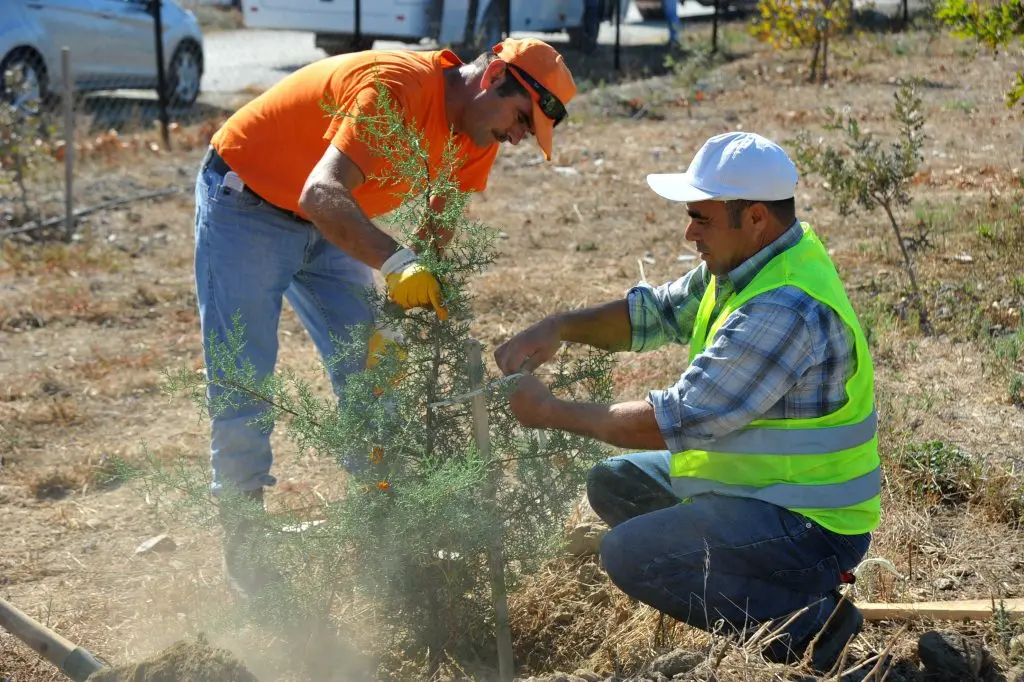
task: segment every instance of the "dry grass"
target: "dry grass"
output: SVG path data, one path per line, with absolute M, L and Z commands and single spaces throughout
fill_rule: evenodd
M 491 347 L 549 312 L 617 298 L 638 280 L 640 257 L 652 283 L 673 279 L 692 266 L 679 208 L 656 199 L 644 184 L 644 173 L 683 167 L 704 138 L 741 127 L 785 141 L 801 127 L 820 131 L 824 106 L 845 107 L 885 134 L 895 74 L 922 76 L 929 145 L 914 190 L 916 210 L 902 217 L 915 241 L 920 278 L 939 333 L 922 338 L 905 306 L 908 285 L 884 217 L 867 213 L 840 219 L 816 178 L 803 179 L 798 198 L 800 214 L 826 238 L 873 344 L 886 471 L 883 525 L 876 534 L 870 555 L 891 559 L 904 579 L 871 573 L 858 583 L 858 598 L 908 600 L 1024 596 L 1020 475 L 1024 417 L 1012 383 L 1024 370 L 1020 316 L 1024 291 L 1020 114 L 1001 107 L 1001 90 L 1013 68 L 1013 57 L 966 59 L 962 43 L 912 34 L 863 39 L 837 49 L 831 86 L 823 88 L 803 84 L 802 56 L 775 55 L 733 37 L 737 57 L 702 79 L 699 98 L 688 97 L 691 81 L 675 73 L 611 86 L 588 84 L 569 124 L 560 129 L 553 165 L 539 165 L 533 145 L 503 150 L 487 191 L 473 201 L 470 212 L 505 232 L 500 262 L 475 282 L 475 334 Z M 0 574 L 6 598 L 112 662 L 132 661 L 205 628 L 271 679 L 300 679 L 271 637 L 256 629 L 224 629 L 222 617 L 232 606 L 220 576 L 218 531 L 182 524 L 132 486 L 102 486 L 109 457 L 142 458 L 142 443 L 162 461 L 202 462 L 206 455 L 206 426 L 183 397 L 159 394 L 161 370 L 202 365 L 192 285 L 191 197 L 184 193 L 93 215 L 83 222 L 80 240 L 66 245 L 17 237 L 0 244 L 0 494 L 5 523 L 0 530 Z M 591 559 L 554 561 L 511 598 L 518 656 L 523 670 L 633 670 L 667 647 L 678 645 L 702 651 L 721 679 L 786 679 L 784 670 L 765 665 L 752 650 L 707 637 L 627 601 Z M 93 151 L 99 190 L 114 193 L 188 183 L 215 122 L 180 127 L 173 152 Z M 340 490 L 337 470 L 307 453 L 294 453 L 276 434 L 278 487 L 268 495 L 271 505 L 297 507 Z M 629 400 L 674 381 L 685 365 L 685 349 L 671 348 L 640 356 L 622 355 L 614 374 L 617 396 Z M 891 646 L 892 654 L 911 656 L 917 633 L 933 624 L 872 624 L 853 647 L 859 662 Z M 294 315 L 285 310 L 280 362 L 306 371 L 326 391 L 316 355 Z M 57 680 L 55 673 L 5 636 L 0 641 L 0 673 L 21 680 Z M 135 556 L 138 543 L 162 531 L 172 534 L 179 548 L 167 555 Z M 338 620 L 364 625 L 357 638 L 372 633 L 372 607 L 349 602 Z M 994 624 L 981 622 L 963 629 L 1005 658 Z M 929 445 L 968 457 L 947 456 L 942 467 L 913 468 Z

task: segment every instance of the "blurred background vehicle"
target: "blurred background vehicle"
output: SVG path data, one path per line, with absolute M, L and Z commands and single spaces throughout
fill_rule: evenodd
M 66 45 L 70 51 L 71 67 L 76 90 L 84 92 L 119 89 L 156 89 L 157 73 L 153 2 L 162 1 L 161 7 L 167 99 L 173 106 L 191 106 L 198 96 L 204 67 L 203 36 L 195 16 L 174 0 L 2 0 L 3 11 L 0 15 L 0 73 L 19 72 L 17 90 L 4 79 L 0 81 L 0 94 L 8 100 L 43 101 L 58 91 L 62 82 L 61 48 Z
M 369 49 L 377 39 L 417 44 L 424 40 L 480 51 L 500 42 L 505 20 L 505 4 L 500 0 L 360 0 L 357 31 L 357 1 L 351 0 L 242 0 L 243 23 L 248 28 L 312 31 L 316 33 L 315 44 L 330 55 Z M 532 33 L 567 32 L 573 47 L 589 52 L 596 47 L 599 27 L 602 21 L 614 20 L 616 1 L 620 3 L 623 18 L 631 0 L 510 0 L 511 31 Z
M 643 21 L 661 21 L 665 19 L 663 0 L 632 0 Z M 758 0 L 720 0 L 720 12 L 730 11 L 743 13 L 757 10 Z M 694 0 L 701 6 L 714 8 L 714 0 Z M 686 14 L 682 7 L 685 1 L 679 1 L 680 6 L 678 15 L 685 18 Z

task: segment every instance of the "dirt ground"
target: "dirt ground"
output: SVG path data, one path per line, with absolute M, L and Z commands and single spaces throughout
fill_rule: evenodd
M 877 370 L 881 439 L 887 470 L 884 517 L 870 554 L 891 560 L 904 579 L 883 576 L 862 584 L 864 599 L 927 600 L 1024 596 L 1021 479 L 1001 474 L 1003 465 L 1024 463 L 1024 412 L 1016 377 L 1024 376 L 1020 317 L 1024 297 L 1024 119 L 1002 104 L 1002 93 L 1022 63 L 1020 50 L 993 57 L 955 40 L 922 32 L 861 37 L 835 46 L 828 86 L 805 84 L 802 54 L 779 54 L 751 43 L 734 27 L 724 35 L 731 60 L 695 78 L 682 67 L 659 76 L 609 84 L 587 81 L 569 123 L 558 129 L 554 162 L 543 164 L 532 142 L 502 150 L 487 190 L 471 202 L 471 216 L 501 229 L 501 260 L 476 282 L 475 333 L 490 348 L 549 312 L 618 298 L 640 278 L 638 259 L 651 283 L 675 279 L 697 263 L 682 234 L 686 218 L 680 207 L 659 199 L 645 186 L 645 173 L 682 170 L 705 138 L 727 130 L 753 130 L 785 143 L 803 129 L 837 140 L 822 129 L 826 106 L 849 111 L 869 130 L 885 135 L 897 76 L 924 78 L 925 158 L 912 189 L 914 207 L 900 216 L 914 241 L 920 281 L 937 333 L 923 337 L 906 305 L 908 285 L 895 240 L 881 211 L 838 215 L 820 178 L 801 178 L 797 212 L 824 236 L 869 335 Z M 222 627 L 231 602 L 221 574 L 217 529 L 183 525 L 135 486 L 104 484 L 110 457 L 140 460 L 144 449 L 164 461 L 204 462 L 208 427 L 184 397 L 162 393 L 162 371 L 203 367 L 192 279 L 192 197 L 186 193 L 91 215 L 72 244 L 13 238 L 0 243 L 0 594 L 34 617 L 113 664 L 130 664 L 200 631 L 240 656 L 259 679 L 292 679 L 289 664 L 249 630 Z M 194 126 L 177 134 L 193 136 L 174 153 L 116 158 L 96 168 L 111 181 L 154 187 L 189 184 L 208 133 Z M 279 440 L 274 473 L 282 483 L 267 496 L 273 506 L 294 495 L 333 494 L 340 478 L 336 470 Z M 685 366 L 684 348 L 621 356 L 614 377 L 618 397 L 631 400 L 673 382 Z M 583 626 L 546 630 L 544 651 L 517 651 L 532 672 L 608 663 L 608 647 L 571 640 Z M 0 633 L 0 678 L 20 682 L 61 679 L 59 673 L 6 633 Z M 923 478 L 893 476 L 906 453 L 928 442 L 969 455 L 977 470 L 932 468 Z M 325 388 L 313 346 L 289 308 L 282 323 L 281 364 L 303 371 Z M 981 622 L 964 630 L 999 654 L 1007 626 Z M 881 650 L 900 631 L 901 623 L 868 626 L 859 646 Z M 966 487 L 952 503 L 920 491 L 944 476 Z M 163 532 L 175 541 L 173 551 L 137 554 L 138 544 Z M 620 613 L 608 637 L 651 623 Z M 580 567 L 566 565 L 552 585 L 576 584 Z M 605 618 L 607 610 L 577 610 L 577 618 Z M 555 602 L 537 610 L 537 622 L 558 612 Z M 902 632 L 897 649 L 909 649 L 910 636 Z

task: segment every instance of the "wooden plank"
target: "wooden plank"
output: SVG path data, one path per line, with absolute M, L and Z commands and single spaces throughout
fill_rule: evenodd
M 994 602 L 990 599 L 976 599 L 939 602 L 900 603 L 856 603 L 857 608 L 861 611 L 865 619 L 870 621 L 885 620 L 905 620 L 919 618 L 929 618 L 939 620 L 986 620 L 991 618 L 993 613 L 993 603 L 998 608 L 1002 605 L 1006 612 L 1017 617 L 1024 616 L 1024 599 L 1007 599 Z

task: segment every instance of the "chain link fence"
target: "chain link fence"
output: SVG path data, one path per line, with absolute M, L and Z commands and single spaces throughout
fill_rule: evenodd
M 145 0 L 37 0 L 14 3 L 13 30 L 17 34 L 0 60 L 0 235 L 54 233 L 71 239 L 82 216 L 133 201 L 188 190 L 191 178 L 155 171 L 154 156 L 205 146 L 216 125 L 228 113 L 198 101 L 205 64 L 204 32 L 239 27 L 241 15 L 231 1 L 195 0 L 184 2 Z M 192 125 L 207 120 L 209 125 Z

